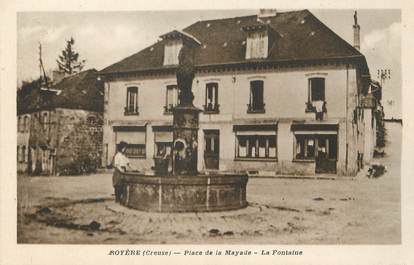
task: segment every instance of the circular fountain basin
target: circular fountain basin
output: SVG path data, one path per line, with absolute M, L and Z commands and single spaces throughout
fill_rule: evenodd
M 122 179 L 125 186 L 123 198 L 121 200 L 121 204 L 128 207 L 144 211 L 161 212 L 201 212 L 231 210 L 239 209 L 247 206 L 246 197 L 246 189 L 248 178 L 247 174 L 235 173 L 224 173 L 200 174 L 193 176 L 160 176 L 150 173 L 143 173 L 127 172 L 122 174 Z

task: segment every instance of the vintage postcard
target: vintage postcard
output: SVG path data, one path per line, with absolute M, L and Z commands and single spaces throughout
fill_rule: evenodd
M 1 103 L 2 127 L 2 220 L 2 230 L 8 234 L 1 242 L 0 264 L 116 264 L 120 263 L 163 264 L 173 259 L 183 264 L 244 264 L 412 264 L 413 222 L 413 195 L 411 174 L 409 129 L 412 123 L 405 100 L 412 96 L 407 86 L 410 52 L 404 41 L 411 41 L 408 29 L 413 19 L 405 6 L 333 6 L 288 6 L 276 2 L 272 5 L 250 5 L 190 8 L 184 4 L 167 7 L 156 6 L 149 8 L 140 5 L 122 8 L 113 5 L 103 8 L 57 7 L 54 3 L 38 9 L 34 3 L 26 7 L 18 3 L 4 14 L 12 32 L 1 32 L 15 39 L 7 44 L 2 37 L 1 66 L 15 72 L 13 76 L 2 70 L 1 83 L 8 86 Z

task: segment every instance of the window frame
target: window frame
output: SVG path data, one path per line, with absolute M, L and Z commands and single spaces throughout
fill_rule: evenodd
M 139 115 L 139 95 L 138 97 L 139 91 L 139 87 L 137 86 L 128 86 L 127 88 L 126 101 L 126 105 L 124 109 L 124 115 Z M 133 95 L 135 104 L 133 105 L 131 105 L 131 95 L 132 97 Z
M 18 117 L 17 126 L 17 130 L 18 132 L 22 132 L 22 116 L 20 116 Z
M 173 114 L 173 108 L 177 106 L 179 103 L 179 94 L 178 85 L 176 84 L 169 84 L 171 85 L 166 85 L 166 91 L 165 93 L 166 97 L 164 109 L 164 113 L 165 115 L 169 115 Z M 172 91 L 176 90 L 176 104 L 170 104 L 168 101 L 168 92 L 170 88 Z M 169 106 L 172 105 L 172 107 Z
M 21 147 L 21 161 L 19 162 L 26 162 L 26 146 L 24 145 L 22 146 Z
M 21 146 L 19 145 L 17 145 L 17 162 L 21 162 Z
M 326 134 L 322 135 L 316 134 L 303 134 L 297 133 L 299 134 L 294 134 L 293 157 L 293 162 L 316 162 L 316 160 L 318 149 L 320 138 L 325 138 L 324 140 L 330 142 L 328 143 L 327 152 L 327 159 L 329 160 L 333 160 L 338 161 L 338 138 L 337 134 Z M 313 157 L 309 158 L 309 157 L 298 158 L 297 153 L 298 137 L 304 138 L 305 139 L 304 144 L 307 140 L 312 139 L 314 143 L 314 146 Z M 332 157 L 331 151 L 334 151 L 335 155 L 336 156 Z M 306 156 L 306 149 L 303 151 Z M 335 148 L 331 150 L 332 146 L 335 146 Z
M 164 145 L 167 147 L 165 148 L 170 147 L 170 151 L 169 155 L 171 155 L 171 153 L 173 145 L 173 130 L 172 126 L 155 126 L 154 128 L 153 126 L 154 143 L 153 141 L 154 147 L 154 152 L 153 157 L 156 158 L 163 158 L 162 156 L 158 155 L 159 151 L 158 143 L 159 144 Z M 159 133 L 170 133 L 171 135 L 171 141 L 160 141 L 158 136 L 156 135 Z
M 184 45 L 183 40 L 181 39 L 170 39 L 164 46 L 164 52 L 163 65 L 165 66 L 169 66 L 178 65 L 179 63 L 179 54 Z
M 256 133 L 248 134 L 248 132 L 245 134 L 237 134 L 237 131 L 235 137 L 235 156 L 234 161 L 273 161 L 277 162 L 278 158 L 277 135 L 277 131 L 271 131 L 272 133 L 275 132 L 274 134 L 254 134 Z M 246 156 L 240 156 L 240 142 L 242 138 L 246 138 Z M 265 139 L 265 155 L 260 157 L 260 141 Z M 249 147 L 249 143 L 254 142 L 254 146 L 255 154 L 253 155 Z M 274 156 L 270 156 L 270 148 L 274 147 Z M 271 141 L 274 142 L 273 143 L 271 147 Z
M 25 132 L 29 132 L 30 124 L 30 116 L 25 115 L 23 119 L 23 130 L 21 131 Z
M 264 80 L 258 79 L 254 79 L 256 80 L 250 80 L 250 84 L 249 91 L 250 92 L 249 97 L 249 102 L 247 105 L 247 113 L 265 113 L 264 90 Z M 254 85 L 256 84 L 260 84 L 259 88 L 261 89 L 261 99 L 259 103 L 255 103 L 255 93 L 257 94 L 258 92 L 252 92 L 258 87 Z
M 146 158 L 146 144 L 132 144 L 128 143 L 127 147 L 126 145 L 125 156 L 127 156 L 129 158 Z M 131 148 L 139 148 L 139 150 L 143 150 L 142 154 L 132 154 L 127 150 Z
M 43 129 L 47 129 L 48 120 L 48 116 L 49 116 L 47 112 L 43 112 L 45 113 L 42 113 L 41 118 L 42 116 L 41 121 L 42 127 Z
M 269 47 L 269 34 L 268 30 L 255 30 L 248 33 L 246 41 L 246 59 L 264 59 L 268 57 Z
M 326 102 L 326 79 L 325 77 L 315 76 L 317 77 L 312 77 L 308 78 L 308 96 L 306 104 L 306 108 L 305 112 L 316 112 L 316 108 L 313 104 L 314 101 L 318 101 L 317 100 L 313 100 L 312 101 L 314 92 L 313 91 L 313 87 L 312 85 L 313 81 L 318 81 L 322 80 L 323 88 L 323 100 L 320 100 L 324 102 L 323 111 L 325 114 L 326 112 L 326 106 L 325 108 Z
M 317 151 L 316 144 L 316 136 L 313 134 L 294 134 L 294 143 L 293 150 L 294 152 L 293 157 L 293 161 L 296 162 L 315 162 L 316 158 L 316 149 Z M 303 146 L 304 150 L 303 151 L 304 154 L 303 158 L 301 157 L 298 158 L 297 155 L 298 137 L 302 138 L 303 140 Z M 310 141 L 308 140 L 313 140 L 313 148 L 314 148 L 312 157 L 308 157 L 306 151 L 307 151 L 306 147 L 310 145 L 306 144 Z
M 214 81 L 210 81 L 212 82 L 207 82 L 205 85 L 205 98 L 204 113 L 209 114 L 218 114 L 220 105 L 219 104 L 219 83 Z M 210 87 L 214 95 L 214 102 L 210 103 L 208 99 L 209 99 L 209 91 Z M 211 107 L 210 109 L 209 104 L 211 103 Z

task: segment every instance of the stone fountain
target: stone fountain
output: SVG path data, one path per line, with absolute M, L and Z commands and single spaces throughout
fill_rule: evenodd
M 202 174 L 197 172 L 197 158 L 199 119 L 200 110 L 193 105 L 194 96 L 191 90 L 195 72 L 193 61 L 194 56 L 192 49 L 185 46 L 181 49 L 179 56 L 179 64 L 176 75 L 179 92 L 179 103 L 173 110 L 173 147 L 170 156 L 172 160 L 172 172 L 158 168 L 156 162 L 155 171 L 142 173 L 132 172 L 126 172 L 121 175 L 124 185 L 124 195 L 121 200 L 122 205 L 139 210 L 161 212 L 195 212 L 229 210 L 242 208 L 247 206 L 246 195 L 246 189 L 248 178 L 247 174 L 223 172 Z

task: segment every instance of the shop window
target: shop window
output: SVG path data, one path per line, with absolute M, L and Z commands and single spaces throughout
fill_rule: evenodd
M 295 135 L 296 141 L 295 152 L 295 156 L 294 160 L 307 160 L 314 161 L 317 155 L 317 152 L 324 154 L 324 158 L 327 158 L 333 160 L 337 160 L 337 135 Z
M 170 128 L 163 128 L 154 132 L 154 141 L 155 149 L 154 156 L 156 157 L 163 158 L 170 154 L 171 154 L 172 142 L 173 142 L 172 127 Z
M 140 126 L 136 128 L 130 128 L 128 127 L 120 129 L 115 127 L 114 130 L 116 130 L 116 141 L 118 145 L 122 140 L 128 144 L 126 148 L 125 154 L 127 157 L 140 158 L 146 158 L 146 134 L 144 126 Z
M 315 147 L 316 145 L 314 136 L 310 135 L 296 135 L 296 139 L 295 158 L 297 160 L 314 160 L 315 158 L 315 152 L 316 148 Z
M 237 135 L 237 139 L 236 158 L 276 158 L 276 135 Z
M 247 112 L 250 113 L 264 113 L 265 111 L 264 107 L 265 107 L 264 101 L 263 96 L 264 98 L 264 82 L 261 80 L 255 80 L 250 82 L 250 97 Z
M 128 157 L 145 157 L 146 155 L 145 144 L 128 144 L 125 151 L 125 155 Z
M 164 107 L 164 113 L 167 114 L 172 114 L 173 108 L 178 105 L 178 89 L 177 85 L 168 85 L 166 88 L 166 103 Z
M 127 88 L 126 105 L 124 114 L 127 115 L 137 115 L 138 113 L 138 87 L 129 87 Z
M 218 100 L 218 83 L 214 83 L 207 83 L 206 85 L 206 89 L 205 102 L 204 109 L 206 113 L 218 113 L 219 109 Z

